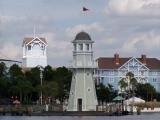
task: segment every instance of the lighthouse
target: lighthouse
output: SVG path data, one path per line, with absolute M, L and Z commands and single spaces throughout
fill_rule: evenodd
M 93 77 L 93 73 L 97 65 L 93 58 L 93 53 L 92 46 L 94 42 L 94 41 L 91 40 L 91 38 L 88 33 L 84 32 L 79 32 L 81 33 L 78 33 L 73 41 L 72 40 L 73 46 L 73 60 L 72 64 L 71 69 L 73 73 L 72 77 L 72 81 L 71 86 L 67 110 L 70 111 L 96 111 L 97 99 L 95 89 L 95 85 Z

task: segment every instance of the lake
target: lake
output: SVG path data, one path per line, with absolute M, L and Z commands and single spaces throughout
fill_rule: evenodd
M 96 116 L 98 117 L 92 116 L 94 117 L 90 116 L 84 116 L 82 117 L 83 116 L 78 117 L 74 116 L 76 117 L 64 116 L 43 116 L 45 117 L 39 116 L 30 116 L 32 117 L 28 116 L 0 116 L 0 120 L 160 120 L 160 113 L 144 113 L 140 115 L 138 115 L 134 114 L 136 115 L 120 116 Z

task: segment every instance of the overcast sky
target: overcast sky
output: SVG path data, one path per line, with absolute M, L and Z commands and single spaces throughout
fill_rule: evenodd
M 48 64 L 54 67 L 63 66 L 68 66 L 70 61 L 72 60 L 72 45 L 71 41 L 74 39 L 76 34 L 81 31 L 85 31 L 89 33 L 93 41 L 95 41 L 94 46 L 95 59 L 99 57 L 110 57 L 117 53 L 118 53 L 123 57 L 129 56 L 138 57 L 142 55 L 140 54 L 145 54 L 149 57 L 155 57 L 160 58 L 160 0 L 0 0 L 0 58 L 8 58 L 16 60 L 21 60 L 22 56 L 22 42 L 24 37 L 33 37 L 33 29 L 36 25 L 36 36 L 41 37 L 45 37 L 48 42 L 48 47 L 47 51 L 48 57 Z M 83 13 L 82 11 L 83 6 L 87 7 L 90 11 Z

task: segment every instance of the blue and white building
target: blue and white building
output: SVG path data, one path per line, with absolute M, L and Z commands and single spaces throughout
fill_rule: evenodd
M 156 90 L 160 92 L 160 60 L 156 58 L 147 58 L 146 55 L 142 55 L 140 58 L 130 57 L 120 57 L 119 54 L 115 54 L 114 57 L 101 57 L 97 59 L 98 65 L 98 70 L 97 68 L 95 72 L 96 82 L 97 84 L 102 83 L 106 85 L 109 84 L 113 85 L 113 86 L 115 90 L 119 90 L 118 82 L 123 78 L 126 78 L 126 74 L 129 72 L 132 72 L 139 83 L 149 83 L 154 86 Z

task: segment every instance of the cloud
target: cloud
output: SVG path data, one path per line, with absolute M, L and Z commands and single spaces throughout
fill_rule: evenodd
M 116 44 L 117 41 L 118 43 L 117 38 L 113 37 L 106 37 L 105 39 L 101 40 L 101 44 L 104 45 L 110 45 L 108 46 Z
M 89 33 L 92 32 L 101 32 L 105 29 L 98 23 L 93 23 L 91 24 L 82 24 L 75 26 L 71 28 L 68 28 L 67 27 L 66 32 L 69 37 L 73 37 L 74 36 L 79 32 L 84 31 Z
M 56 42 L 56 34 L 53 32 L 45 32 L 47 33 L 39 34 L 39 36 L 46 38 L 47 44 L 48 42 L 48 47 L 51 48 L 57 47 L 56 46 L 54 42 L 55 40 Z
M 68 43 L 70 43 L 70 42 L 64 39 L 62 40 L 58 40 L 61 39 L 57 37 L 59 36 L 55 33 L 53 32 L 47 32 L 45 33 L 38 35 L 45 38 L 46 38 L 46 39 L 48 43 L 48 48 L 51 49 L 62 49 L 68 47 Z
M 26 20 L 26 17 L 22 16 L 17 17 L 19 16 L 9 16 L 5 15 L 7 16 L 1 16 L 0 14 L 0 32 L 5 31 L 9 31 L 7 30 L 11 28 L 7 28 L 10 26 L 14 26 L 12 25 L 19 24 L 15 27 L 19 27 L 18 26 L 21 22 Z M 15 31 L 15 28 L 14 29 Z
M 160 16 L 160 0 L 109 0 L 108 4 L 105 11 L 106 11 L 107 14 L 114 14 L 126 16 Z
M 143 52 L 146 51 L 157 51 L 158 54 L 160 43 L 160 35 L 155 33 L 155 32 L 152 31 L 148 33 L 143 33 L 138 35 L 134 38 L 125 42 L 122 47 L 121 49 L 126 52 L 131 53 L 133 53 L 143 51 Z
M 52 61 L 52 65 L 53 63 L 55 66 L 55 61 L 58 61 L 56 62 L 60 61 L 64 61 L 62 60 L 69 58 L 68 59 L 71 58 L 72 52 L 71 53 L 72 49 L 71 50 L 72 45 L 71 42 L 68 40 L 63 38 L 61 39 L 56 33 L 52 32 L 47 32 L 42 34 L 41 34 L 38 36 L 45 37 L 48 43 L 47 52 L 48 59 L 49 61 L 52 60 L 54 60 L 54 62 Z M 68 58 L 68 55 L 69 56 L 71 57 Z M 58 62 L 57 64 L 59 65 Z
M 43 30 L 45 29 L 47 25 L 52 19 L 50 16 L 44 16 L 46 15 L 40 16 L 31 16 L 33 15 L 27 16 L 22 16 L 24 15 L 16 16 L 10 16 L 8 15 L 4 16 L 0 15 L 0 31 L 2 31 L 7 32 L 9 28 L 11 31 L 13 28 L 15 33 L 15 25 L 16 27 L 16 32 L 19 31 L 23 32 L 22 31 L 23 28 L 23 30 L 25 29 L 27 30 L 31 28 L 32 25 L 32 29 L 34 26 L 37 26 L 35 27 L 39 29 L 37 30 Z
M 26 20 L 26 17 L 22 16 L 0 16 L 0 24 L 5 24 L 12 23 L 20 21 Z
M 0 54 L 1 58 L 8 59 L 13 59 L 22 58 L 20 57 L 22 53 L 21 52 L 21 48 L 20 47 L 16 47 L 18 46 L 10 42 L 6 43 L 5 42 L 2 46 L 1 44 L 1 49 Z

